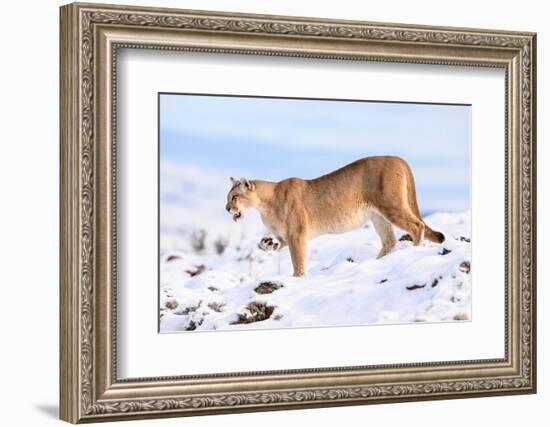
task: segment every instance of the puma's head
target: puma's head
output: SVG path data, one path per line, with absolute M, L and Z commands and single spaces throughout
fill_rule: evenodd
M 233 220 L 236 221 L 242 218 L 245 209 L 256 205 L 257 200 L 257 196 L 255 193 L 255 188 L 254 183 L 244 178 L 237 180 L 232 177 L 230 179 L 232 187 L 228 193 L 227 198 L 226 210 L 233 215 Z

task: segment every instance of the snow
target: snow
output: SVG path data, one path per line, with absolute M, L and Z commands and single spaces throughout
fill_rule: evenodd
M 415 248 L 408 240 L 399 241 L 393 251 L 381 259 L 376 259 L 381 245 L 370 221 L 359 229 L 344 234 L 319 236 L 309 242 L 308 268 L 305 277 L 294 278 L 288 248 L 275 252 L 264 252 L 258 248 L 259 239 L 268 234 L 255 212 L 247 211 L 244 219 L 235 224 L 224 209 L 230 180 L 213 172 L 172 165 L 164 162 L 161 169 L 160 310 L 160 332 L 312 327 L 425 322 L 464 321 L 471 319 L 471 273 L 470 212 L 436 213 L 424 218 L 427 224 L 445 234 L 447 240 L 440 245 L 425 241 Z M 203 244 L 197 244 L 197 234 L 204 230 Z M 402 230 L 394 229 L 398 239 L 405 234 Z M 223 254 L 216 247 L 216 242 L 223 242 Z

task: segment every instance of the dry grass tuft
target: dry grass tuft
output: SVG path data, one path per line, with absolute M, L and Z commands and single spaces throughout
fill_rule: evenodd
M 242 313 L 238 313 L 238 319 L 230 324 L 245 324 L 257 322 L 265 320 L 270 318 L 275 308 L 274 306 L 269 306 L 265 303 L 261 302 L 252 302 L 247 305 Z

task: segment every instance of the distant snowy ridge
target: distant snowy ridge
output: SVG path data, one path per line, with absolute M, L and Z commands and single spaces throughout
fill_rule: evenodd
M 217 252 L 216 245 L 220 243 L 233 243 L 247 237 L 252 233 L 260 231 L 264 228 L 256 211 L 247 213 L 245 220 L 235 224 L 225 210 L 226 196 L 230 186 L 229 177 L 212 170 L 206 170 L 190 166 L 183 167 L 168 161 L 162 161 L 161 165 L 160 188 L 160 236 L 161 254 L 167 251 L 174 250 L 194 251 L 193 245 L 202 243 L 196 241 L 204 235 L 203 242 L 204 252 L 212 254 Z

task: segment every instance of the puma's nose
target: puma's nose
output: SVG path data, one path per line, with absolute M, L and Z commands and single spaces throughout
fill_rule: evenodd
M 226 209 L 229 213 L 230 212 L 230 208 L 229 205 L 226 205 Z

